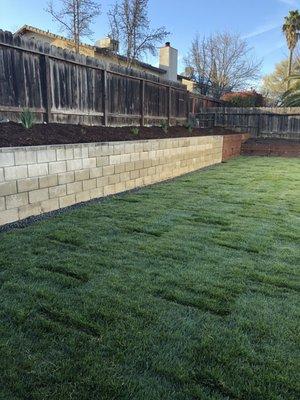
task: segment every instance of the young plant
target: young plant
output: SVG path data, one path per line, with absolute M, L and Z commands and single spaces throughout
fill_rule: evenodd
M 131 134 L 135 136 L 138 136 L 139 134 L 139 128 L 137 127 L 133 127 L 131 130 Z
M 167 121 L 163 121 L 160 126 L 166 135 L 168 132 L 168 127 L 169 129 L 168 123 Z
M 35 118 L 33 113 L 28 109 L 23 109 L 22 113 L 21 114 L 21 119 L 20 121 L 22 125 L 25 129 L 31 129 L 35 122 Z
M 185 128 L 187 129 L 189 133 L 192 133 L 193 129 L 193 125 L 189 122 L 185 124 Z

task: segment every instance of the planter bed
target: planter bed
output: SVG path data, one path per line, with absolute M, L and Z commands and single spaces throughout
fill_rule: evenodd
M 211 129 L 195 128 L 190 132 L 187 128 L 180 126 L 174 126 L 169 128 L 167 133 L 164 133 L 163 129 L 157 126 L 149 127 L 139 127 L 139 135 L 133 135 L 131 126 L 123 127 L 85 126 L 79 125 L 57 124 L 36 124 L 30 129 L 25 129 L 21 124 L 9 122 L 0 124 L 0 147 L 34 146 L 39 145 L 66 144 L 100 142 L 125 141 L 138 140 L 158 139 L 218 135 L 222 135 L 235 134 L 236 132 L 217 127 Z

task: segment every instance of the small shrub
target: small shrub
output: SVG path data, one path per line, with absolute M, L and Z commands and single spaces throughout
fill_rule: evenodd
M 167 121 L 163 121 L 160 126 L 166 135 L 168 132 L 168 127 L 169 129 L 168 123 Z
M 35 122 L 35 118 L 33 113 L 28 109 L 23 109 L 22 113 L 21 114 L 21 119 L 20 121 L 22 125 L 25 129 L 31 129 Z
M 138 136 L 139 134 L 139 128 L 137 127 L 133 127 L 131 130 L 131 134 L 135 136 Z

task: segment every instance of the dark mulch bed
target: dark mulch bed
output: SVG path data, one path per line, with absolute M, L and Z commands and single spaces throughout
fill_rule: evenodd
M 89 126 L 58 124 L 35 124 L 32 128 L 27 130 L 20 124 L 12 122 L 0 123 L 0 147 L 28 146 L 41 145 L 79 143 L 115 141 L 123 141 L 165 138 L 217 135 L 219 134 L 224 135 L 237 133 L 221 128 L 206 129 L 200 128 L 194 128 L 191 133 L 187 128 L 179 126 L 169 127 L 167 135 L 161 128 L 156 126 L 139 128 L 139 135 L 134 135 L 131 131 L 133 127 L 115 127 Z
M 245 155 L 273 156 L 300 157 L 300 140 L 292 140 L 276 138 L 251 138 L 242 144 L 242 154 Z

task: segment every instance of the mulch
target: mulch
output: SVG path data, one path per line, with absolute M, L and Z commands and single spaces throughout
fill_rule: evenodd
M 59 124 L 37 124 L 29 129 L 25 129 L 20 123 L 8 122 L 6 123 L 0 123 L 0 147 L 7 147 L 28 146 L 41 145 L 64 144 L 115 141 L 124 141 L 153 139 L 172 138 L 201 136 L 214 135 L 225 135 L 238 133 L 230 130 L 216 127 L 211 129 L 195 128 L 190 133 L 187 128 L 180 126 L 169 127 L 167 134 L 159 126 L 147 127 L 139 127 L 139 134 L 134 134 L 131 127 L 116 127 L 90 126 Z

